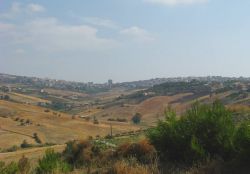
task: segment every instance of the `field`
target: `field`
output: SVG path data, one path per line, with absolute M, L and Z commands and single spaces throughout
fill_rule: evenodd
M 49 112 L 45 112 L 45 109 L 37 106 L 15 103 L 1 100 L 0 102 L 1 110 L 4 110 L 6 114 L 5 117 L 0 117 L 0 139 L 6 140 L 0 142 L 0 148 L 6 148 L 15 145 L 19 146 L 24 139 L 31 143 L 35 143 L 32 137 L 36 132 L 43 142 L 59 144 L 62 144 L 70 140 L 77 139 L 87 138 L 89 136 L 98 136 L 96 135 L 104 136 L 108 134 L 110 130 L 110 125 L 103 123 L 95 124 L 91 121 L 86 121 L 77 117 L 72 120 L 72 116 L 64 113 L 55 112 L 51 111 Z M 139 128 L 131 125 L 118 123 L 113 125 L 113 130 L 115 133 L 119 133 L 123 131 L 135 130 Z M 21 120 L 28 120 L 32 123 L 28 124 L 21 125 Z
M 170 86 L 171 93 L 164 95 L 166 89 L 161 87 L 152 89 L 156 91 L 150 91 L 155 95 L 149 96 L 143 96 L 145 89 L 133 89 L 115 88 L 109 91 L 97 93 L 89 94 L 67 90 L 62 90 L 49 88 L 45 88 L 42 93 L 39 89 L 29 87 L 29 92 L 11 91 L 13 92 L 1 92 L 1 95 L 8 95 L 10 99 L 4 100 L 0 100 L 0 139 L 5 141 L 0 141 L 0 160 L 10 161 L 14 160 L 17 161 L 23 154 L 36 162 L 43 154 L 45 150 L 50 147 L 60 152 L 64 149 L 66 141 L 84 139 L 91 137 L 104 137 L 110 134 L 111 126 L 113 135 L 120 135 L 155 126 L 158 120 L 164 118 L 164 112 L 169 106 L 175 110 L 178 116 L 181 116 L 194 102 L 199 101 L 203 103 L 211 103 L 219 98 L 226 106 L 235 112 L 235 120 L 249 119 L 249 103 L 250 99 L 247 92 L 234 89 L 227 90 L 211 94 L 207 92 L 207 86 L 202 92 L 203 86 L 198 93 L 186 86 L 184 91 L 181 87 L 179 92 Z M 131 120 L 136 113 L 140 113 L 142 115 L 140 124 L 134 124 Z M 33 146 L 25 150 L 19 146 L 25 141 Z M 59 103 L 62 108 L 51 107 L 53 102 Z M 34 137 L 35 133 L 43 143 L 39 143 Z M 239 112 L 244 110 L 244 119 Z M 49 104 L 42 106 L 38 103 L 44 103 Z M 195 90 L 200 87 L 196 85 Z M 239 114 L 242 118 L 238 118 Z
M 5 161 L 7 163 L 14 161 L 17 161 L 24 155 L 29 158 L 33 165 L 35 165 L 36 162 L 37 164 L 38 159 L 42 157 L 47 149 L 50 148 L 54 149 L 56 153 L 57 152 L 62 152 L 64 150 L 65 146 L 66 145 L 53 145 L 55 146 L 45 147 L 40 147 L 28 149 L 18 151 L 14 152 L 2 153 L 0 155 L 0 161 Z

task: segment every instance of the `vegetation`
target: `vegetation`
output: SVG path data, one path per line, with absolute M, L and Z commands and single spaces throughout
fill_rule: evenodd
M 126 159 L 133 158 L 140 162 L 144 164 L 150 164 L 156 157 L 156 151 L 154 147 L 146 140 L 143 140 L 136 143 L 125 143 L 119 146 L 117 149 L 115 154 L 119 157 L 125 158 Z
M 135 124 L 139 124 L 141 121 L 142 115 L 140 113 L 136 113 L 132 118 L 132 122 Z
M 31 166 L 29 160 L 29 159 L 24 156 L 21 156 L 23 157 L 19 160 L 18 164 L 18 168 L 20 172 L 20 174 L 26 174 L 30 172 Z
M 68 142 L 65 149 L 62 153 L 57 153 L 51 149 L 47 150 L 43 158 L 39 160 L 35 170 L 31 170 L 30 164 L 28 158 L 22 157 L 17 164 L 13 162 L 7 165 L 0 163 L 0 173 L 7 174 L 22 174 L 31 172 L 41 174 L 67 173 L 75 171 L 80 173 L 121 174 L 136 174 L 185 173 L 213 173 L 217 174 L 236 173 L 249 173 L 250 169 L 249 165 L 250 159 L 250 122 L 234 122 L 231 111 L 222 105 L 218 100 L 211 104 L 204 104 L 196 103 L 180 117 L 177 117 L 176 112 L 170 108 L 166 111 L 164 120 L 159 121 L 156 127 L 149 129 L 146 133 L 147 138 L 139 139 L 133 142 L 125 141 L 119 143 L 114 138 L 108 139 L 95 139 L 91 136 L 89 140 L 73 141 Z M 23 145 L 28 144 L 24 140 Z M 135 114 L 139 117 L 141 114 Z
M 86 140 L 85 141 L 81 141 L 79 142 L 75 141 L 71 141 L 67 143 L 67 146 L 63 153 L 64 156 L 66 161 L 70 164 L 75 167 L 78 167 L 82 165 L 85 165 L 89 164 L 94 152 L 94 151 L 90 142 Z
M 108 118 L 108 121 L 113 121 L 122 122 L 126 122 L 129 121 L 125 118 Z
M 250 159 L 250 127 L 250 123 L 248 122 L 244 122 L 246 123 L 242 123 L 235 133 L 233 143 L 234 143 L 237 156 L 241 161 L 241 162 L 248 163 L 249 165 Z
M 35 140 L 38 144 L 42 144 L 42 142 L 40 138 L 39 138 L 37 133 L 34 133 L 33 136 Z
M 240 159 L 249 160 L 250 124 L 248 123 L 243 123 L 238 126 L 233 123 L 231 112 L 229 112 L 218 100 L 211 105 L 195 103 L 179 120 L 176 116 L 175 112 L 170 109 L 166 112 L 165 120 L 159 122 L 156 128 L 152 128 L 147 134 L 148 137 L 157 150 L 160 158 L 165 161 L 168 161 L 175 164 L 181 164 L 189 166 L 212 159 L 221 159 L 226 162 L 228 162 Z
M 38 163 L 38 167 L 36 169 L 36 173 L 39 174 L 44 174 L 61 173 L 66 173 L 70 171 L 71 170 L 70 166 L 61 159 L 60 154 L 56 153 L 51 149 L 48 149 L 45 154 L 45 156 L 41 159 L 40 159 Z
M 128 160 L 125 160 L 117 161 L 108 172 L 110 174 L 155 174 L 159 173 L 157 165 L 157 163 L 153 163 L 149 165 L 146 165 L 138 163 L 137 161 L 132 158 Z
M 211 89 L 211 87 L 207 85 L 206 86 L 206 82 L 196 81 L 198 80 L 193 80 L 190 82 L 169 82 L 158 85 L 156 85 L 146 91 L 149 92 L 154 92 L 156 96 L 157 95 L 173 95 L 179 93 L 190 93 L 188 92 L 197 93 L 210 93 Z
M 50 105 L 49 103 L 49 108 L 50 108 L 57 111 L 65 111 L 66 109 L 66 103 L 64 103 L 57 101 L 52 101 Z
M 19 146 L 22 148 L 28 148 L 33 146 L 26 141 L 28 140 L 23 140 L 22 144 Z
M 3 174 L 17 174 L 19 171 L 18 164 L 14 162 L 9 163 L 11 164 L 6 165 L 4 162 L 0 162 L 0 173 Z

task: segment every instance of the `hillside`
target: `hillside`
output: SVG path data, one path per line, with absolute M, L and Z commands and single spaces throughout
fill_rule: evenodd
M 203 103 L 211 103 L 219 98 L 225 105 L 235 113 L 234 118 L 235 122 L 250 119 L 250 103 L 249 86 L 248 82 L 234 81 L 228 81 L 221 83 L 215 82 L 191 81 L 189 82 L 168 82 L 151 87 L 147 89 L 137 89 L 113 88 L 108 91 L 89 94 L 69 90 L 49 88 L 39 89 L 35 86 L 31 85 L 27 86 L 16 83 L 9 84 L 2 84 L 0 91 L 0 139 L 5 140 L 0 142 L 0 150 L 5 153 L 0 158 L 5 159 L 18 159 L 22 153 L 29 155 L 31 151 L 35 153 L 34 158 L 38 159 L 44 151 L 44 147 L 37 147 L 47 145 L 63 145 L 70 140 L 99 136 L 104 137 L 110 134 L 110 126 L 112 125 L 113 136 L 141 129 L 146 129 L 156 125 L 157 121 L 164 118 L 164 112 L 169 105 L 176 111 L 178 116 L 181 116 L 194 102 L 199 101 Z M 131 119 L 137 113 L 141 113 L 141 123 L 137 125 L 133 123 Z M 24 151 L 20 146 L 25 140 L 34 147 L 30 150 Z M 43 144 L 39 144 L 34 137 L 35 132 Z M 60 150 L 59 146 L 55 146 L 55 150 Z M 7 153 L 5 151 L 14 151 Z M 95 120 L 98 124 L 94 124 Z M 15 158 L 15 150 L 17 152 Z
M 10 147 L 14 145 L 20 146 L 23 140 L 26 140 L 30 143 L 34 144 L 35 142 L 32 136 L 36 132 L 43 142 L 50 143 L 61 144 L 73 139 L 79 139 L 90 136 L 98 136 L 96 135 L 104 136 L 108 134 L 110 130 L 110 125 L 105 123 L 95 124 L 91 121 L 89 122 L 79 118 L 72 119 L 72 116 L 64 113 L 55 112 L 51 110 L 50 112 L 45 112 L 45 109 L 40 107 L 24 104 L 15 103 L 7 101 L 0 100 L 0 109 L 1 113 L 0 122 L 0 138 L 5 141 L 0 141 L 0 148 L 5 148 Z M 124 124 L 113 124 L 113 132 L 118 133 L 124 131 L 133 130 L 138 129 L 132 125 Z

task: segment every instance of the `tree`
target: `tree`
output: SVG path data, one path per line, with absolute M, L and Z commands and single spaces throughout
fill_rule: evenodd
M 37 133 L 35 133 L 34 132 L 33 137 L 38 144 L 42 144 L 42 142 Z
M 192 106 L 180 119 L 177 118 L 175 113 L 171 110 L 166 113 L 165 120 L 159 122 L 156 128 L 152 128 L 147 135 L 151 142 L 156 148 L 162 158 L 174 162 L 181 162 L 185 164 L 191 164 L 197 161 L 201 160 L 205 160 L 209 157 L 220 157 L 224 159 L 229 159 L 233 153 L 233 143 L 232 143 L 235 127 L 233 123 L 231 114 L 220 102 L 216 101 L 211 105 L 204 105 L 197 103 Z
M 22 144 L 20 145 L 22 149 L 23 148 L 28 148 L 32 146 L 32 145 L 27 142 L 27 140 L 23 140 Z
M 133 123 L 135 124 L 139 124 L 141 121 L 141 117 L 143 116 L 139 113 L 136 113 L 132 118 Z

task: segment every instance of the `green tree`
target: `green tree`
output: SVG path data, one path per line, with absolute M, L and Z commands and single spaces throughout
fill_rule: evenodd
M 250 122 L 244 122 L 246 123 L 242 123 L 237 130 L 234 136 L 234 143 L 237 155 L 238 159 L 245 163 L 249 163 L 250 161 L 250 127 Z
M 175 112 L 169 109 L 166 113 L 165 120 L 159 122 L 156 128 L 151 129 L 147 134 L 147 135 L 151 142 L 156 148 L 163 159 L 169 160 L 173 162 L 182 162 L 187 164 L 191 164 L 199 160 L 204 160 L 209 157 L 219 156 L 225 159 L 229 159 L 232 154 L 233 150 L 233 143 L 232 143 L 234 131 L 235 128 L 233 123 L 231 113 L 219 102 L 217 101 L 212 104 L 208 105 L 197 103 L 195 103 L 179 120 L 176 116 Z
M 141 121 L 141 117 L 143 116 L 139 113 L 136 113 L 132 118 L 133 123 L 135 124 L 139 124 Z

